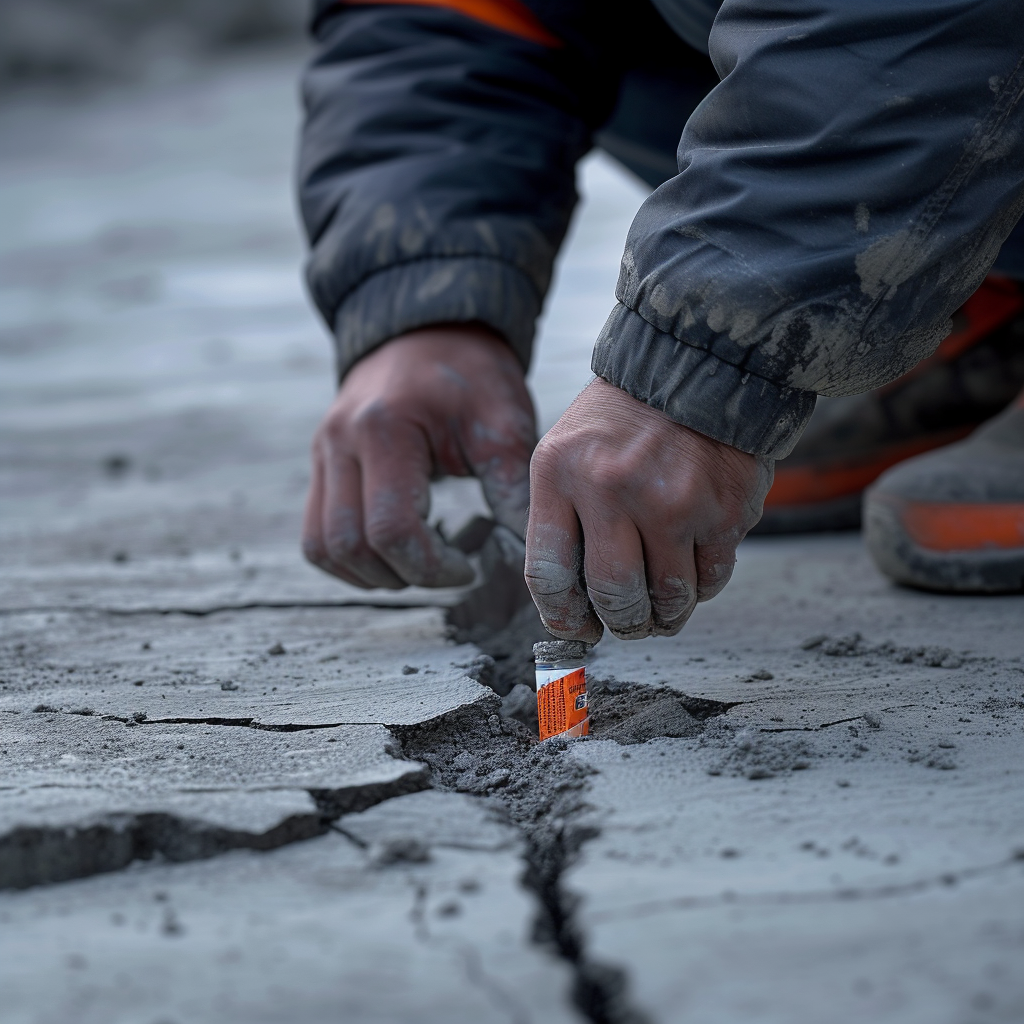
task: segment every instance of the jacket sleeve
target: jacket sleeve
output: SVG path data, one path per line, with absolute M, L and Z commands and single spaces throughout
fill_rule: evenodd
M 300 205 L 312 250 L 307 266 L 308 287 L 336 339 L 341 376 L 363 354 L 395 335 L 431 323 L 481 321 L 504 337 L 527 366 L 536 322 L 550 281 L 552 265 L 576 200 L 575 164 L 590 146 L 590 133 L 614 98 L 614 85 L 592 87 L 593 63 L 553 35 L 547 44 L 499 29 L 438 6 L 378 4 L 332 7 L 315 29 L 320 45 L 302 83 L 305 111 L 299 169 Z
M 819 395 L 862 393 L 897 377 L 932 351 L 949 329 L 950 315 L 978 286 L 1024 209 L 1024 23 L 1018 0 L 725 0 L 710 36 L 710 53 L 722 79 L 687 122 L 679 147 L 679 174 L 654 192 L 638 213 L 628 236 L 613 309 L 594 350 L 593 371 L 685 425 L 751 453 L 781 458 L 792 449 Z

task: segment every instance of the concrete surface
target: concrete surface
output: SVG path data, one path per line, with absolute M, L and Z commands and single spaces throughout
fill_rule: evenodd
M 479 593 L 462 606 L 454 640 L 444 612 L 467 592 L 364 594 L 304 566 L 295 543 L 311 432 L 332 391 L 329 347 L 301 292 L 301 252 L 289 195 L 298 53 L 277 52 L 207 67 L 185 82 L 123 90 L 20 93 L 1 104 L 0 207 L 0 781 L 0 1020 L 5 1024 L 248 1022 L 693 1022 L 1007 1024 L 1024 1020 L 1024 813 L 1021 750 L 1024 697 L 1024 598 L 941 598 L 892 587 L 874 571 L 856 536 L 746 541 L 728 591 L 698 611 L 680 637 L 629 644 L 605 639 L 593 658 L 595 739 L 534 745 L 521 689 L 499 698 L 526 668 L 530 621 L 463 643 Z M 543 325 L 531 381 L 545 428 L 587 379 L 589 347 L 607 312 L 622 238 L 642 191 L 598 157 L 582 169 L 587 203 L 575 226 Z M 474 484 L 438 485 L 434 510 L 451 530 L 482 508 Z
M 630 749 L 599 741 L 577 746 L 571 754 L 596 770 L 588 794 L 601 830 L 564 881 L 581 899 L 580 919 L 592 957 L 628 967 L 636 1005 L 658 1021 L 1018 1021 L 1024 1019 L 1024 820 L 1021 710 L 1024 705 L 1024 600 L 946 599 L 891 587 L 875 573 L 856 538 L 746 543 L 737 579 L 721 598 L 702 608 L 681 637 L 650 645 L 651 662 L 640 645 L 602 644 L 593 672 L 628 679 L 658 678 L 691 694 L 740 703 L 709 723 L 699 740 L 657 740 Z M 829 637 L 805 651 L 804 642 Z
M 0 961 L 3 965 L 3 1020 L 116 1024 L 141 1021 L 210 1022 L 465 1021 L 483 1024 L 534 1021 L 573 1024 L 581 1019 L 569 1005 L 570 970 L 530 942 L 531 899 L 519 884 L 521 865 L 516 836 L 506 825 L 504 843 L 496 846 L 490 833 L 478 844 L 477 833 L 500 831 L 477 802 L 453 793 L 429 811 L 441 814 L 469 838 L 455 847 L 440 837 L 410 859 L 373 856 L 337 832 L 266 854 L 232 853 L 201 863 L 162 865 L 9 895 L 0 910 Z

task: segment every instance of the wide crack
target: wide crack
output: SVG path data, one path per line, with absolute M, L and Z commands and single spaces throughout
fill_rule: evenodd
M 522 880 L 539 901 L 533 939 L 571 964 L 574 974 L 573 1002 L 594 1024 L 645 1024 L 647 1017 L 630 1003 L 626 973 L 619 968 L 594 961 L 587 953 L 585 937 L 577 921 L 579 898 L 564 885 L 565 874 L 576 862 L 585 843 L 600 833 L 588 816 L 587 791 L 591 769 L 568 754 L 574 742 L 555 738 L 538 744 L 535 731 L 505 713 L 514 691 L 502 701 L 496 697 L 416 726 L 391 727 L 406 756 L 429 766 L 434 787 L 495 800 L 524 839 L 526 868 Z M 594 685 L 595 738 L 613 738 L 623 743 L 637 743 L 659 736 L 698 736 L 706 718 L 723 713 L 731 705 L 689 697 L 671 690 L 634 684 L 598 681 Z
M 575 920 L 576 898 L 563 885 L 563 875 L 577 857 L 584 842 L 598 833 L 583 820 L 587 809 L 585 798 L 587 768 L 566 754 L 568 743 L 553 740 L 540 744 L 520 722 L 500 717 L 500 701 L 496 695 L 489 707 L 464 709 L 422 725 L 392 728 L 407 756 L 430 766 L 435 788 L 492 798 L 500 804 L 510 822 L 518 828 L 524 840 L 526 865 L 522 881 L 537 896 L 538 908 L 533 939 L 570 963 L 575 976 L 573 1000 L 589 1020 L 604 1024 L 643 1024 L 645 1017 L 628 1004 L 624 971 L 591 962 Z
M 453 639 L 476 644 L 484 653 L 465 669 L 496 692 L 494 697 L 423 724 L 391 728 L 406 756 L 429 766 L 435 788 L 476 795 L 497 802 L 524 839 L 524 884 L 536 896 L 538 908 L 533 938 L 567 962 L 574 972 L 573 1001 L 582 1014 L 595 1024 L 647 1024 L 648 1017 L 630 1002 L 627 973 L 621 968 L 596 961 L 588 954 L 585 935 L 578 921 L 579 897 L 564 884 L 567 871 L 576 863 L 586 842 L 598 835 L 587 801 L 588 777 L 594 771 L 569 753 L 574 741 L 555 738 L 538 744 L 532 644 L 547 636 L 522 584 L 510 575 L 499 589 L 485 586 L 446 615 Z M 727 712 L 730 704 L 694 698 L 670 689 L 608 680 L 590 681 L 592 736 L 629 744 L 663 736 L 692 737 L 702 732 L 704 719 Z M 491 600 L 496 592 L 501 605 L 496 609 Z

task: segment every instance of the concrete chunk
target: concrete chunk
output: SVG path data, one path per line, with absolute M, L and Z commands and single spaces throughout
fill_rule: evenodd
M 378 725 L 282 732 L 207 725 L 128 725 L 91 716 L 29 714 L 6 717 L 3 743 L 5 771 L 0 794 L 0 886 L 24 887 L 124 867 L 127 863 L 159 854 L 172 860 L 197 859 L 237 847 L 267 849 L 320 833 L 329 819 L 426 786 L 430 782 L 423 766 L 396 757 L 397 749 L 389 733 Z

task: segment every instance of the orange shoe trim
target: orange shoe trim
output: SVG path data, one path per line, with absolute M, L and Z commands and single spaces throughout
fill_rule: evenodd
M 564 44 L 545 27 L 532 10 L 519 0 L 339 0 L 340 5 L 355 6 L 387 4 L 391 6 L 425 6 L 450 10 L 510 34 L 550 48 L 559 48 Z
M 788 467 L 783 464 L 777 465 L 774 482 L 765 501 L 765 507 L 798 506 L 828 502 L 860 493 L 885 471 L 898 463 L 914 456 L 954 442 L 967 436 L 975 428 L 967 427 L 953 431 L 947 431 L 889 445 L 860 460 L 846 459 L 828 466 L 809 464 Z
M 911 540 L 920 547 L 939 552 L 974 551 L 997 549 L 1024 549 L 1024 503 L 934 503 L 900 500 L 894 502 L 898 507 L 903 526 Z

